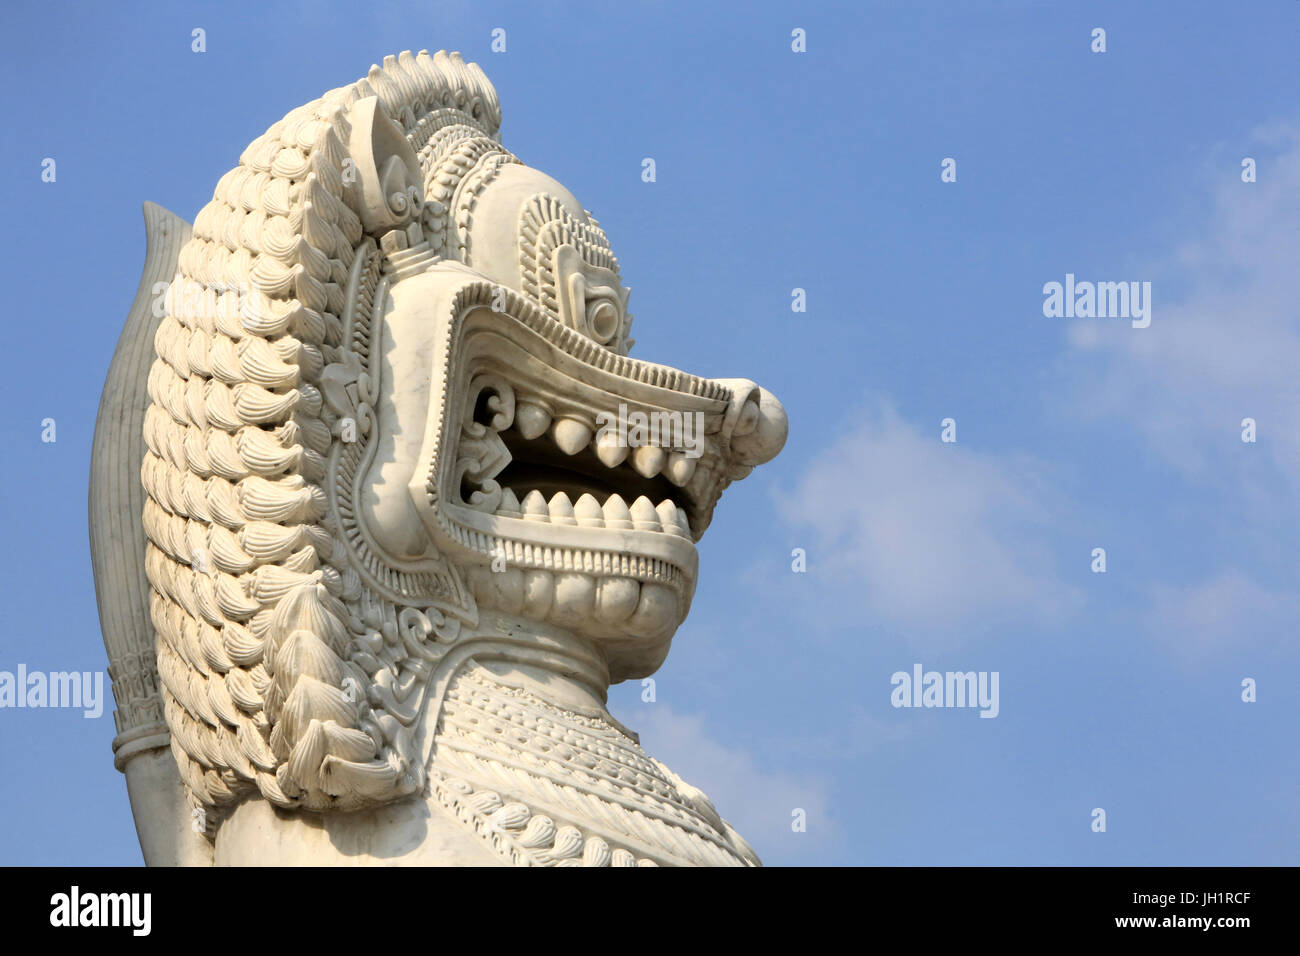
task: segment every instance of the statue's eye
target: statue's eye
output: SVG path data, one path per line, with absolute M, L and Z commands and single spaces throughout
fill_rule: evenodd
M 602 344 L 608 343 L 618 332 L 621 319 L 619 309 L 615 301 L 607 297 L 588 298 L 586 306 L 586 314 L 589 328 L 594 339 Z

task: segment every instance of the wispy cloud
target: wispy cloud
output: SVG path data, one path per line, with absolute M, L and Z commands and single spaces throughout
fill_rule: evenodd
M 810 530 L 809 571 L 842 588 L 864 620 L 894 628 L 919 643 L 950 642 L 997 625 L 1057 622 L 1079 605 L 1081 595 L 1053 572 L 1050 554 L 1055 493 L 1038 478 L 1042 465 L 1024 455 L 999 456 L 940 441 L 938 422 L 925 431 L 902 420 L 891 406 L 883 403 L 856 416 L 857 426 L 809 464 L 795 490 L 781 496 L 778 507 L 791 526 Z
M 1257 648 L 1287 638 L 1300 618 L 1300 597 L 1260 582 L 1291 575 L 1300 518 L 1300 303 L 1295 291 L 1300 238 L 1300 124 L 1278 123 L 1256 129 L 1247 147 L 1221 148 L 1212 165 L 1220 181 L 1211 191 L 1202 226 L 1165 259 L 1152 261 L 1157 307 L 1150 327 L 1141 331 L 1106 323 L 1077 322 L 1069 328 L 1069 341 L 1080 353 L 1072 409 L 1084 418 L 1134 427 L 1159 459 L 1172 466 L 1174 479 L 1161 490 L 1170 501 L 1191 501 L 1214 534 L 1202 552 L 1208 567 L 1193 580 L 1159 583 L 1148 589 L 1149 604 L 1142 616 L 1149 636 L 1187 662 L 1242 648 Z M 1247 152 L 1257 161 L 1257 182 L 1240 181 L 1240 154 Z M 1256 443 L 1242 442 L 1243 418 L 1255 421 Z
M 1233 158 L 1217 163 L 1224 181 L 1215 189 L 1201 237 L 1184 243 L 1164 262 L 1154 263 L 1156 312 L 1149 329 L 1135 330 L 1110 323 L 1075 322 L 1068 331 L 1075 348 L 1096 353 L 1096 363 L 1081 366 L 1075 409 L 1087 417 L 1123 419 L 1140 429 L 1156 452 L 1194 481 L 1230 488 L 1257 504 L 1292 510 L 1300 499 L 1300 393 L 1296 387 L 1300 358 L 1300 300 L 1294 291 L 1300 248 L 1300 127 L 1278 124 L 1256 130 L 1249 148 L 1258 164 L 1257 182 L 1242 183 Z M 1254 446 L 1240 442 L 1241 420 L 1250 417 L 1257 421 L 1258 441 Z M 1183 290 L 1172 299 L 1162 289 Z
M 1152 592 L 1152 603 L 1145 617 L 1146 627 L 1152 638 L 1177 650 L 1180 656 L 1193 660 L 1226 650 L 1240 650 L 1290 639 L 1293 635 L 1296 621 L 1300 619 L 1300 595 L 1268 589 L 1236 569 L 1228 569 L 1203 582 L 1187 587 L 1157 586 Z
M 720 815 L 750 843 L 766 863 L 793 863 L 821 848 L 837 833 L 835 821 L 830 817 L 826 783 L 817 776 L 776 772 L 763 769 L 750 751 L 726 746 L 709 736 L 702 717 L 678 713 L 664 703 L 640 710 L 635 726 L 648 753 L 663 762 L 688 783 L 702 790 L 712 800 Z M 798 808 L 806 812 L 807 828 L 803 833 L 792 830 L 792 812 Z

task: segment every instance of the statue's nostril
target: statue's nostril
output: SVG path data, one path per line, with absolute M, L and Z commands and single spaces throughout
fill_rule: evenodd
M 760 416 L 760 407 L 755 401 L 749 401 L 743 406 L 733 431 L 733 436 L 744 436 L 752 433 L 759 424 Z
M 786 441 L 788 430 L 788 419 L 784 408 L 772 393 L 759 387 L 757 399 L 757 419 L 755 425 L 748 433 L 733 439 L 732 448 L 745 463 L 757 465 L 769 461 L 779 453 Z
M 730 451 L 736 463 L 752 467 L 769 461 L 780 452 L 786 440 L 788 429 L 788 422 L 785 409 L 772 393 L 748 379 L 716 379 L 715 381 L 729 388 L 733 392 L 732 413 L 735 417 L 730 434 Z

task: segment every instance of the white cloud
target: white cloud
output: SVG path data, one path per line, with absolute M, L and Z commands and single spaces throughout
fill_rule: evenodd
M 1152 263 L 1154 309 L 1151 327 L 1136 331 L 1125 324 L 1076 322 L 1067 333 L 1076 349 L 1096 352 L 1100 367 L 1083 365 L 1074 407 L 1087 417 L 1115 417 L 1136 425 L 1158 453 L 1192 479 L 1238 491 L 1256 507 L 1294 508 L 1300 488 L 1300 398 L 1296 388 L 1300 359 L 1300 298 L 1295 291 L 1300 255 L 1300 129 L 1277 125 L 1255 131 L 1248 150 L 1258 162 L 1258 182 L 1241 183 L 1236 159 L 1220 157 L 1215 165 L 1222 180 L 1214 192 L 1202 237 L 1184 244 L 1164 263 Z M 1257 445 L 1240 442 L 1241 420 L 1249 416 L 1258 422 Z M 1181 291 L 1161 297 L 1163 289 Z
M 703 718 L 674 712 L 668 705 L 659 703 L 639 711 L 635 727 L 645 750 L 688 783 L 706 793 L 720 814 L 752 846 L 764 862 L 790 863 L 812 853 L 836 833 L 835 823 L 828 815 L 826 784 L 821 778 L 763 770 L 748 751 L 727 747 L 708 736 Z M 808 823 L 806 832 L 792 832 L 792 810 L 805 809 Z
M 1289 553 L 1300 506 L 1300 306 L 1295 283 L 1300 265 L 1300 126 L 1277 124 L 1255 130 L 1248 146 L 1221 149 L 1210 166 L 1219 183 L 1212 191 L 1203 226 L 1164 261 L 1151 263 L 1155 302 L 1151 327 L 1140 331 L 1110 323 L 1075 323 L 1067 333 L 1072 346 L 1096 360 L 1080 356 L 1079 383 L 1071 400 L 1081 416 L 1131 424 L 1187 484 L 1159 489 L 1162 498 L 1180 500 L 1199 487 L 1210 493 L 1198 510 L 1217 532 L 1204 552 L 1208 562 L 1225 550 L 1265 564 Z M 1261 585 L 1249 570 L 1226 566 L 1195 583 L 1152 587 L 1144 622 L 1149 636 L 1186 660 L 1289 637 L 1300 614 L 1300 597 Z M 1238 165 L 1243 154 L 1257 159 L 1258 182 L 1242 183 Z M 1242 419 L 1256 420 L 1257 442 L 1241 442 Z
M 855 610 L 865 622 L 894 628 L 916 643 L 953 642 L 990 629 L 1016 623 L 1053 623 L 1078 607 L 1080 592 L 1062 583 L 1051 569 L 1047 551 L 1053 534 L 1052 494 L 1036 476 L 1042 465 L 1024 456 L 999 457 L 969 449 L 960 443 L 942 444 L 938 423 L 924 433 L 900 419 L 892 407 L 884 405 L 857 416 L 858 426 L 810 463 L 795 490 L 782 494 L 777 505 L 787 522 L 813 532 L 808 553 L 808 575 L 824 575 L 851 590 Z
M 1250 646 L 1289 639 L 1300 616 L 1300 596 L 1267 589 L 1235 569 L 1229 569 L 1202 583 L 1188 587 L 1156 587 L 1152 593 L 1152 604 L 1145 621 L 1149 634 L 1155 639 L 1178 650 L 1184 657 L 1197 658 L 1227 650 L 1239 650 Z

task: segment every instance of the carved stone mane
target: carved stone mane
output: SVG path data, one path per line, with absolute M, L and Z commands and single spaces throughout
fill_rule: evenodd
M 501 147 L 498 98 L 481 70 L 452 53 L 389 56 L 365 78 L 293 111 L 249 145 L 192 225 L 147 206 L 150 246 L 140 290 L 105 385 L 92 460 L 92 553 L 118 711 L 117 766 L 125 771 L 147 863 L 275 863 L 756 864 L 758 859 L 703 795 L 649 757 L 604 707 L 608 684 L 655 672 L 694 595 L 698 541 L 724 488 L 779 452 L 787 426 L 779 402 L 748 380 L 713 380 L 630 358 L 628 295 L 604 230 L 565 188 Z

